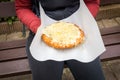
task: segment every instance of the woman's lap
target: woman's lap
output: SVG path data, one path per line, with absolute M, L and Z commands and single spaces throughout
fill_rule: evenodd
M 29 47 L 31 43 L 34 36 L 35 35 L 30 33 L 30 36 L 28 37 L 26 49 L 28 58 L 29 60 L 29 64 L 32 72 L 33 78 L 33 80 L 61 80 L 62 76 L 62 73 L 64 68 L 64 64 L 66 64 L 69 69 L 70 69 L 72 73 L 75 78 L 75 80 L 105 80 L 104 77 L 101 66 L 100 61 L 100 59 L 98 58 L 93 61 L 89 63 L 83 63 L 75 60 L 59 61 L 60 62 L 51 60 L 45 61 L 38 61 L 33 58 L 29 50 Z

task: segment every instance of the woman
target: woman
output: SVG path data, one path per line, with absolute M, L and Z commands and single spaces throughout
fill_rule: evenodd
M 51 60 L 43 61 L 38 61 L 34 59 L 31 55 L 30 50 L 29 52 L 29 47 L 32 41 L 37 30 L 41 23 L 39 16 L 36 15 L 39 15 L 39 11 L 38 4 L 40 2 L 46 14 L 47 15 L 51 18 L 55 19 L 56 20 L 60 20 L 68 17 L 72 14 L 80 7 L 80 3 L 79 0 L 17 0 L 15 1 L 16 11 L 17 15 L 20 20 L 30 29 L 30 33 L 28 38 L 27 45 L 26 49 L 29 61 L 29 62 L 33 77 L 33 80 L 61 80 L 62 76 L 63 69 L 65 63 L 71 71 L 75 79 L 76 80 L 105 80 L 104 77 L 100 63 L 99 57 L 93 61 L 88 63 L 84 63 L 74 60 L 68 60 L 59 62 Z M 99 7 L 100 0 L 84 0 L 85 3 L 88 8 L 93 16 L 95 17 L 97 14 Z

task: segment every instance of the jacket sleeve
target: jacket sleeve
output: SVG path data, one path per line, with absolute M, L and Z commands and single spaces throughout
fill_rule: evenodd
M 33 13 L 32 9 L 32 5 L 31 0 L 15 0 L 15 3 L 16 13 L 18 17 L 21 21 L 23 23 L 33 32 L 36 33 L 37 29 L 40 25 L 41 23 L 39 18 Z
M 100 0 L 84 0 L 85 3 L 91 13 L 95 18 L 97 14 L 99 9 Z

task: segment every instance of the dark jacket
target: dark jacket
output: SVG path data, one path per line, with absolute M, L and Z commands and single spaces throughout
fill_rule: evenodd
M 18 17 L 32 32 L 36 33 L 37 30 L 41 23 L 41 19 L 38 17 L 36 17 L 40 15 L 39 12 L 39 2 L 38 2 L 39 0 L 15 0 L 15 2 L 16 12 Z M 69 16 L 70 15 L 77 10 L 79 6 L 79 2 L 78 1 L 80 0 L 40 0 L 42 7 L 43 7 L 46 14 L 50 17 L 58 20 L 62 18 L 62 19 Z M 99 6 L 100 0 L 84 0 L 85 3 L 93 16 L 95 17 L 99 9 Z M 62 12 L 63 14 L 60 13 Z M 66 8 L 67 7 L 69 8 Z
M 56 20 L 60 20 L 70 16 L 72 14 L 79 8 L 79 0 L 36 0 L 32 0 L 33 6 L 33 10 L 39 17 L 40 12 L 39 14 L 39 3 L 38 5 L 39 1 L 40 1 L 41 5 L 43 8 L 46 14 L 50 17 Z

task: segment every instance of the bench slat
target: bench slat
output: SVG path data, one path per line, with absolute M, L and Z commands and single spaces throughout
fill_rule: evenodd
M 106 5 L 115 4 L 119 4 L 120 2 L 120 0 L 101 0 L 100 3 L 100 5 Z
M 10 76 L 11 75 L 15 75 L 19 74 L 26 73 L 30 72 L 29 63 L 28 65 L 28 60 L 26 59 L 20 59 L 22 60 L 10 61 L 2 63 L 0 63 L 0 77 L 3 77 L 9 75 Z
M 26 58 L 27 57 L 25 47 L 22 48 L 12 49 L 0 51 L 0 62 L 5 61 L 18 59 L 22 58 Z
M 14 3 L 15 4 L 14 2 L 1 2 L 0 5 L 0 17 L 5 17 L 16 16 L 15 7 Z M 6 7 L 6 5 L 7 5 L 7 6 Z
M 120 44 L 120 33 L 118 34 L 114 34 L 110 35 L 102 36 L 105 46 L 117 44 Z
M 22 47 L 25 47 L 26 43 L 26 39 L 22 39 L 24 40 L 17 40 L 5 42 L 0 42 L 0 50 L 9 49 Z
M 24 72 L 30 72 L 29 63 L 28 65 L 28 60 L 26 59 L 21 59 L 19 60 L 13 61 L 3 62 L 5 63 L 0 63 L 0 68 L 1 66 L 0 71 L 0 77 L 3 77 L 9 75 L 10 76 L 11 75 L 15 75 L 16 73 L 16 75 L 21 73 Z M 100 58 L 103 59 L 109 58 L 115 56 L 113 57 L 117 57 L 120 56 L 120 50 L 119 49 L 120 45 L 116 45 L 118 46 L 109 46 L 105 49 L 107 49 L 106 53 L 105 51 L 104 54 L 102 54 Z
M 100 58 L 104 60 L 104 59 L 108 59 L 118 57 L 120 57 L 120 43 L 119 45 L 115 45 L 109 46 L 106 47 L 106 51 L 102 54 Z
M 115 26 L 117 27 L 106 28 L 100 29 L 101 35 L 103 36 L 104 35 L 108 35 L 118 33 L 120 33 L 120 26 Z

